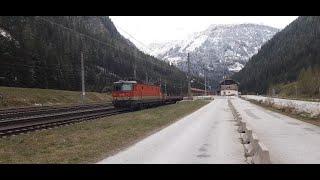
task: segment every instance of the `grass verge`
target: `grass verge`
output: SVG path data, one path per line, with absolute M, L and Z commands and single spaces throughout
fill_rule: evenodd
M 95 163 L 125 148 L 171 124 L 211 102 L 199 100 L 197 101 L 188 101 L 160 107 L 102 118 L 95 120 L 49 130 L 34 132 L 28 135 L 21 135 L 13 137 L 0 139 L 0 163 L 17 163 L 21 164 L 26 163 Z
M 76 91 L 53 90 L 49 89 L 26 88 L 6 87 L 0 87 L 0 108 L 21 107 L 37 106 L 50 105 L 62 105 L 77 104 L 81 103 L 82 99 L 82 92 Z M 106 93 L 86 92 L 86 103 L 112 101 L 112 96 Z
M 302 121 L 318 126 L 320 126 L 320 117 L 311 118 L 311 117 L 306 116 L 302 116 L 298 114 L 293 114 L 289 112 L 284 112 L 286 111 L 280 110 L 275 108 L 258 102 L 257 101 L 248 99 L 247 101 L 248 101 L 254 104 L 269 110 L 285 115 Z

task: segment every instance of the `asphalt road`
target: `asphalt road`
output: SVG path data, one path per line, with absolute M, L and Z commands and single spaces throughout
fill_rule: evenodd
M 227 101 L 228 97 L 215 97 L 215 100 L 193 113 L 185 117 L 173 124 L 150 136 L 121 152 L 115 155 L 98 162 L 98 164 L 171 164 L 246 164 L 244 154 L 244 149 L 239 139 L 240 136 L 236 129 L 232 114 Z
M 263 108 L 246 101 L 239 98 L 233 97 L 231 101 L 249 127 L 253 130 L 253 133 L 257 134 L 259 140 L 265 144 L 269 150 L 270 158 L 272 163 L 283 164 L 320 164 L 320 127 L 298 120 L 289 117 Z

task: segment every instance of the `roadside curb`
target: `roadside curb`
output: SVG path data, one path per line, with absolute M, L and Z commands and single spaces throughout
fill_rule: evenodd
M 230 99 L 228 99 L 228 103 L 233 115 L 236 122 L 235 126 L 238 126 L 237 130 L 240 134 L 241 143 L 244 145 L 245 152 L 245 156 L 250 164 L 271 164 L 269 152 L 268 148 L 261 142 L 259 140 L 256 134 L 254 134 L 251 128 L 247 126 L 246 122 L 244 122 L 240 114 L 234 107 Z

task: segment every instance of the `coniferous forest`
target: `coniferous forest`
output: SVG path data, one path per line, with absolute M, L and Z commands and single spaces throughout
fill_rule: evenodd
M 308 86 L 314 86 L 312 93 L 320 93 L 317 90 L 320 83 L 318 78 L 316 77 L 320 69 L 320 17 L 316 16 L 303 16 L 298 18 L 286 27 L 263 45 L 257 54 L 253 56 L 242 70 L 231 77 L 240 82 L 240 90 L 244 93 L 256 93 L 263 94 L 267 93 L 268 89 L 277 85 L 278 84 L 286 84 L 301 80 L 308 76 L 306 81 L 310 81 L 311 85 Z M 308 70 L 309 74 L 305 75 L 306 70 Z M 301 92 L 303 92 L 303 87 L 301 86 Z
M 6 16 L 0 16 L 0 86 L 8 86 L 38 88 L 72 90 L 81 90 L 81 52 L 83 52 L 85 75 L 85 83 L 87 91 L 105 92 L 111 91 L 113 81 L 133 77 L 136 71 L 136 79 L 152 82 L 156 84 L 163 84 L 166 80 L 166 89 L 169 94 L 175 94 L 186 93 L 186 74 L 174 66 L 170 66 L 169 63 L 162 61 L 141 52 L 128 40 L 123 37 L 117 30 L 110 18 L 106 16 Z M 194 83 L 194 88 L 202 85 Z

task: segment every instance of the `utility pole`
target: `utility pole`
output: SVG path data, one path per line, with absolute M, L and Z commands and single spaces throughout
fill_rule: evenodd
M 182 83 L 181 81 L 180 92 L 180 96 L 182 96 Z
M 84 72 L 84 62 L 83 57 L 83 53 L 81 50 L 81 67 L 82 81 L 82 103 L 86 102 L 85 101 L 85 87 Z
M 188 77 L 187 75 L 188 79 L 188 100 L 191 100 L 191 90 L 190 75 L 190 65 L 189 52 L 188 54 Z
M 136 65 L 134 65 L 134 78 L 136 81 Z
M 148 83 L 148 73 L 146 71 L 146 83 Z
M 162 86 L 161 75 L 160 77 L 160 90 L 162 94 Z
M 165 82 L 165 94 L 167 95 L 166 83 L 166 79 Z
M 206 68 L 205 70 L 205 74 L 204 72 L 205 80 L 205 96 L 207 96 L 207 90 L 206 77 Z

